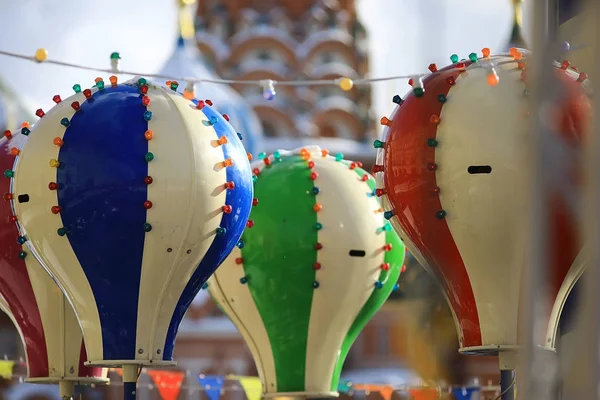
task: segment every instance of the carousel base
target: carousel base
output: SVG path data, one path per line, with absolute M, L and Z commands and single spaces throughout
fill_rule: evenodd
M 39 384 L 56 384 L 62 382 L 72 382 L 77 385 L 105 384 L 109 382 L 109 378 L 89 377 L 37 377 L 35 378 L 27 378 L 24 380 L 26 383 Z
M 484 346 L 479 346 L 463 347 L 459 349 L 459 353 L 467 355 L 490 356 L 497 356 L 503 352 L 518 352 L 521 348 L 520 346 L 512 345 L 486 345 Z M 555 348 L 543 346 L 538 346 L 538 349 L 547 351 L 556 352 Z
M 262 398 L 269 399 L 291 400 L 294 399 L 304 399 L 327 398 L 335 398 L 339 397 L 339 393 L 330 391 L 331 392 L 287 392 L 269 393 L 265 393 Z
M 155 368 L 174 367 L 178 366 L 176 361 L 154 360 L 98 360 L 96 361 L 86 361 L 83 365 L 90 367 L 117 368 L 121 368 L 125 365 L 133 365 L 146 368 Z

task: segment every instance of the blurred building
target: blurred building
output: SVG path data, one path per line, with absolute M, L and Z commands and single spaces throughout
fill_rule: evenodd
M 354 1 L 348 0 L 212 0 L 199 2 L 196 21 L 198 47 L 220 76 L 228 79 L 247 80 L 331 80 L 341 77 L 356 78 L 365 76 L 368 72 L 367 39 L 364 27 L 357 19 Z M 371 144 L 375 138 L 375 123 L 371 111 L 371 91 L 369 86 L 356 86 L 347 92 L 336 86 L 329 85 L 275 86 L 276 96 L 270 101 L 264 99 L 261 89 L 254 85 L 233 85 L 252 104 L 261 121 L 266 138 L 264 151 L 315 144 L 334 152 L 342 152 L 348 158 L 372 164 L 375 154 Z

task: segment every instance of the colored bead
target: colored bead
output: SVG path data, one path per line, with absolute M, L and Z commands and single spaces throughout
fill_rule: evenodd
M 388 252 L 392 250 L 392 244 L 388 243 L 389 244 L 386 244 L 383 248 L 384 251 L 388 251 Z
M 229 159 L 224 160 L 224 162 L 223 162 L 226 167 L 230 167 L 234 165 L 234 160 L 233 162 L 232 158 L 227 158 Z
M 329 151 L 325 149 L 321 150 L 321 153 L 322 157 L 326 157 L 329 153 Z
M 48 185 L 49 190 L 57 190 L 58 188 L 58 184 L 54 182 L 50 182 Z
M 268 158 L 264 158 L 263 161 L 266 166 L 270 166 L 271 165 L 271 161 L 270 158 L 266 157 Z
M 80 103 L 77 101 L 75 101 L 71 103 L 71 107 L 76 111 L 80 110 Z
M 37 109 L 39 110 L 36 110 L 35 114 L 40 118 L 42 118 L 45 114 L 45 112 L 41 109 Z
M 141 100 L 143 105 L 146 106 L 148 106 L 150 104 L 150 100 L 149 96 L 145 95 L 143 97 L 142 95 L 142 100 Z
M 170 85 L 170 88 L 174 91 L 176 91 L 179 85 L 178 82 L 174 81 L 172 81 Z
M 380 119 L 380 123 L 381 125 L 390 127 L 392 125 L 392 121 L 386 117 L 385 116 Z
M 456 81 L 454 77 L 449 77 L 446 79 L 446 83 L 451 86 L 455 85 Z
M 585 72 L 581 72 L 578 77 L 577 82 L 581 83 L 585 81 L 588 77 L 588 76 Z
M 3 196 L 3 197 L 5 201 L 9 201 L 13 199 L 13 194 L 9 193 L 5 193 Z
M 393 288 L 393 291 L 398 291 L 399 289 L 399 285 L 400 284 L 396 283 Z
M 319 288 L 320 284 L 318 283 L 320 282 L 314 281 L 313 280 L 312 287 L 315 289 Z
M 93 96 L 92 95 L 92 94 L 90 89 L 85 89 L 83 92 L 83 93 L 87 100 L 88 99 Z
M 53 168 L 58 168 L 60 166 L 60 162 L 59 161 L 55 159 L 51 159 L 49 163 L 49 166 Z
M 429 171 L 433 171 L 437 170 L 437 164 L 433 163 L 428 163 L 427 166 L 427 170 Z
M 388 271 L 390 267 L 390 264 L 388 263 L 384 263 L 381 265 L 381 269 L 385 271 Z
M 313 269 L 318 270 L 322 269 L 321 268 L 321 264 L 317 262 L 316 261 L 313 265 Z
M 230 214 L 232 211 L 232 206 L 230 205 L 225 205 L 222 207 L 222 211 L 227 214 Z
M 66 228 L 62 227 L 58 229 L 57 230 L 57 234 L 62 237 L 63 235 L 64 237 L 67 233 L 67 232 Z
M 384 214 L 384 218 L 388 220 L 392 218 L 394 215 L 394 211 L 390 211 L 392 210 L 388 211 L 385 211 Z
M 350 91 L 354 86 L 354 82 L 349 78 L 344 77 L 339 80 L 339 87 L 344 91 Z
M 144 118 L 146 121 L 150 121 L 152 118 L 152 112 L 150 111 L 145 111 L 144 114 Z
M 18 219 L 17 218 L 15 215 L 13 215 L 9 217 L 9 221 L 12 222 L 17 222 Z
M 371 177 L 367 174 L 364 174 L 361 178 L 361 179 L 363 182 L 367 182 L 370 178 Z
M 384 195 L 385 193 L 385 189 L 381 188 L 377 188 L 379 189 L 375 189 L 375 195 L 378 197 L 380 197 Z
M 321 250 L 323 247 L 321 243 L 316 243 L 314 246 L 315 249 L 317 250 Z
M 440 103 L 445 103 L 447 100 L 446 96 L 443 94 L 438 94 L 437 99 Z
M 260 201 L 256 198 L 253 198 L 252 205 L 253 206 L 257 206 L 259 202 Z
M 457 70 L 458 68 L 460 72 L 463 72 L 466 68 L 465 64 L 464 62 L 460 62 L 456 64 Z
M 244 246 L 245 244 L 241 239 L 237 244 L 236 246 L 240 249 L 242 249 Z
M 382 289 L 384 285 L 381 281 L 378 281 L 375 283 L 375 287 L 378 289 Z
M 241 278 L 240 277 L 240 281 L 242 284 L 246 284 L 248 282 L 248 278 L 249 277 L 245 276 Z
M 374 144 L 374 148 L 383 148 L 385 144 L 386 143 L 380 140 L 375 140 L 373 146 Z
M 561 69 L 563 70 L 567 70 L 571 65 L 571 63 L 567 60 L 563 60 L 561 64 Z
M 146 209 L 151 209 L 153 205 L 154 204 L 150 201 L 148 200 L 143 203 L 143 207 Z
M 230 117 L 226 114 L 222 114 L 223 118 L 227 121 L 230 121 Z
M 28 240 L 23 236 L 18 236 L 17 241 L 17 243 L 21 245 L 25 243 Z
M 338 161 L 338 162 L 343 160 L 344 156 L 342 153 L 337 153 L 335 156 L 335 160 Z
M 310 177 L 311 180 L 316 180 L 318 177 L 318 173 L 314 172 L 311 172 Z
M 154 134 L 152 130 L 148 130 L 144 133 L 145 139 L 149 141 L 149 140 L 153 139 L 154 135 Z
M 205 105 L 204 101 L 200 100 L 199 100 L 196 106 L 196 107 L 198 110 L 202 110 L 205 106 Z
M 352 170 L 356 169 L 357 165 L 355 162 L 353 162 L 349 165 L 349 169 Z
M 219 145 L 223 145 L 228 143 L 228 140 L 226 136 L 221 136 L 218 140 Z
M 13 178 L 14 176 L 14 171 L 13 171 L 9 169 L 7 169 L 6 171 L 5 169 L 4 176 L 7 178 Z
M 243 262 L 243 258 L 239 257 L 235 259 L 235 263 L 239 265 L 241 265 Z
M 145 155 L 145 161 L 148 162 L 152 161 L 154 158 L 154 154 L 151 152 L 147 152 Z
M 143 228 L 145 232 L 150 232 L 152 229 L 152 225 L 148 223 L 144 223 Z
M 23 251 L 21 251 L 20 253 L 19 251 L 18 257 L 21 259 L 25 259 L 27 255 L 27 253 Z
M 202 286 L 202 290 L 206 290 L 209 286 L 207 282 L 205 282 Z
M 384 169 L 383 165 L 377 165 L 377 164 L 372 167 L 372 172 L 375 173 L 381 172 L 385 170 Z
M 440 120 L 439 116 L 434 114 L 430 117 L 430 122 L 434 124 L 439 124 Z
M 62 118 L 60 122 L 62 126 L 69 127 L 71 123 L 70 122 L 68 118 L 64 117 L 65 118 Z
M 481 50 L 482 52 L 483 57 L 487 58 L 488 57 L 490 56 L 491 52 L 491 50 L 490 49 L 486 47 Z
M 438 143 L 438 141 L 436 139 L 430 138 L 427 141 L 427 145 L 430 147 L 436 147 Z
M 150 176 L 146 176 L 144 179 L 144 183 L 147 185 L 152 184 L 153 182 L 153 178 Z
M 422 88 L 414 88 L 413 91 L 414 96 L 418 98 L 422 97 L 424 94 L 424 89 Z
M 226 228 L 222 227 L 218 227 L 216 230 L 216 234 L 219 236 L 224 236 L 226 233 Z
M 147 80 L 144 78 L 139 78 L 137 82 L 139 86 L 142 86 L 147 84 Z
M 238 135 L 239 140 L 243 140 L 243 137 L 241 133 L 237 132 L 237 137 Z
M 450 61 L 453 63 L 457 63 L 459 60 L 459 58 L 457 54 L 452 54 L 450 57 Z
M 230 181 L 225 183 L 225 188 L 229 190 L 233 190 L 235 189 L 235 185 L 234 181 Z
M 210 125 L 215 125 L 218 121 L 218 120 L 216 116 L 211 116 L 209 120 Z
M 401 268 L 401 273 L 404 273 L 405 272 L 407 268 L 406 265 L 403 265 Z
M 100 79 L 101 80 L 97 80 L 96 85 L 96 86 L 99 90 L 103 90 L 105 89 L 105 85 L 104 81 Z
M 5 130 L 4 132 L 4 136 L 9 139 L 12 137 L 12 134 L 10 130 Z
M 10 154 L 14 156 L 18 156 L 20 154 L 20 150 L 16 147 L 12 147 L 10 150 Z
M 478 57 L 476 53 L 470 53 L 469 56 L 469 60 L 474 63 L 478 61 Z
M 254 225 L 255 224 L 253 220 L 248 220 L 246 224 L 247 229 L 248 228 L 252 228 Z
M 429 65 L 428 68 L 431 71 L 429 72 L 435 73 L 438 69 L 435 63 L 433 63 Z
M 441 211 L 437 211 L 435 215 L 437 219 L 442 219 L 446 216 L 446 212 L 443 210 L 439 210 Z
M 392 100 L 394 104 L 400 105 L 404 102 L 400 95 L 394 95 Z
M 307 165 L 309 169 L 311 169 L 315 167 L 315 165 L 314 161 L 309 161 Z
M 75 93 L 80 93 L 81 91 L 81 86 L 79 84 L 75 84 L 72 88 L 73 89 Z
M 439 187 L 435 187 L 433 190 L 434 193 L 438 194 L 440 193 L 440 189 Z
M 60 95 L 56 95 L 54 96 L 53 97 L 53 101 L 57 104 L 61 102 L 62 100 Z
M 118 82 L 118 77 L 113 75 L 113 76 L 110 77 L 109 80 L 111 84 L 111 86 L 116 87 Z
M 53 206 L 51 207 L 51 211 L 53 214 L 57 214 L 61 212 L 61 207 L 59 206 Z
M 55 137 L 53 140 L 53 142 L 56 146 L 61 147 L 62 147 L 64 143 L 62 139 L 59 137 Z
M 321 230 L 323 226 L 320 222 L 317 222 L 315 225 L 315 229 L 317 230 Z
M 145 94 L 148 92 L 148 86 L 146 85 L 144 85 L 140 87 L 140 93 Z
M 314 211 L 317 212 L 321 211 L 323 207 L 321 204 L 318 203 L 314 205 L 313 208 Z

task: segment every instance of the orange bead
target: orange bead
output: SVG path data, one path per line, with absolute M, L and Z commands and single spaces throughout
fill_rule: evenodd
M 321 204 L 317 203 L 313 206 L 313 210 L 316 212 L 318 212 L 322 210 L 323 206 Z
M 30 128 L 30 123 L 28 122 L 23 122 L 21 125 L 22 128 Z
M 270 158 L 267 157 L 263 159 L 264 164 L 268 166 L 269 165 L 271 165 L 271 161 Z
M 381 213 L 383 212 L 383 208 L 378 208 L 380 209 L 377 209 L 373 212 L 376 213 Z
M 146 139 L 146 140 L 150 141 L 149 140 L 153 139 L 154 135 L 153 131 L 151 130 L 147 130 L 144 135 Z
M 64 144 L 63 140 L 59 137 L 55 137 L 53 140 L 53 143 L 58 146 L 60 147 Z
M 109 80 L 112 86 L 117 86 L 118 79 L 116 75 L 115 77 L 114 75 L 110 77 Z
M 487 82 L 490 86 L 494 86 L 498 85 L 499 81 L 499 79 L 498 75 L 494 72 L 490 72 L 487 76 Z
M 310 158 L 310 154 L 308 153 L 304 154 L 303 153 L 302 158 L 303 160 L 308 161 Z
M 303 155 L 308 153 L 308 150 L 304 148 L 303 147 L 300 151 L 300 154 Z
M 523 54 L 522 53 L 517 51 L 513 56 L 514 59 L 517 60 L 517 61 L 522 59 L 523 58 Z
M 218 143 L 221 145 L 227 144 L 228 142 L 228 140 L 226 136 L 222 136 L 218 139 Z
M 247 155 L 248 160 L 251 161 L 252 161 L 253 157 L 251 153 L 248 152 Z
M 10 151 L 10 154 L 14 156 L 16 156 L 20 154 L 20 150 L 18 148 L 14 147 L 12 147 Z
M 527 69 L 526 68 L 526 63 L 522 61 L 519 61 L 517 64 L 518 69 L 523 70 Z
M 388 127 L 391 126 L 392 122 L 391 120 L 384 116 L 380 120 L 381 125 L 388 126 Z
M 234 163 L 232 159 L 230 158 L 229 158 L 225 160 L 224 159 L 223 164 L 227 167 L 229 167 L 233 165 Z
M 513 47 L 512 46 L 509 50 L 509 55 L 510 55 L 514 57 L 516 53 L 518 53 L 519 52 L 517 48 Z
M 483 57 L 487 57 L 486 58 L 490 56 L 491 52 L 491 51 L 488 47 L 482 49 L 482 53 Z
M 325 157 L 329 154 L 329 151 L 325 149 L 324 148 L 321 152 L 322 156 Z
M 165 83 L 167 87 L 170 87 L 172 82 L 170 81 L 166 81 Z
M 438 115 L 434 114 L 430 117 L 430 122 L 434 124 L 438 124 L 440 123 L 440 119 Z
M 96 84 L 101 81 L 102 81 L 104 80 L 100 77 L 96 77 L 98 78 L 95 78 L 95 82 Z

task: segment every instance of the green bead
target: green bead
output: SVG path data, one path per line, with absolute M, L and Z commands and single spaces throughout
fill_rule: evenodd
M 259 160 L 263 160 L 266 156 L 266 153 L 262 152 L 258 154 L 258 158 Z
M 27 257 L 27 253 L 23 251 L 21 251 L 18 255 L 20 259 L 25 259 Z
M 281 153 L 279 151 L 275 151 L 273 154 L 274 158 L 278 160 L 281 158 Z
M 474 63 L 478 61 L 478 57 L 476 53 L 470 53 L 469 56 L 469 60 Z
M 147 84 L 147 80 L 144 78 L 139 78 L 138 81 L 137 80 L 139 86 L 142 86 Z
M 223 236 L 226 232 L 226 228 L 220 227 L 219 226 L 216 230 L 216 234 L 219 236 Z
M 452 54 L 450 57 L 451 62 L 453 63 L 457 63 L 459 60 L 459 58 L 457 54 Z
M 445 103 L 447 100 L 447 98 L 445 94 L 438 94 L 437 99 L 440 103 Z
M 72 87 L 75 93 L 80 93 L 81 91 L 81 86 L 78 84 L 76 84 Z
M 258 176 L 257 175 L 253 175 L 252 177 L 253 183 L 256 183 L 258 179 Z
M 96 85 L 99 90 L 103 90 L 105 89 L 105 85 L 104 81 L 98 81 Z
M 145 160 L 148 162 L 152 161 L 154 158 L 154 154 L 151 152 L 147 152 L 145 156 Z
M 152 225 L 148 223 L 144 223 L 143 227 L 145 232 L 150 232 L 152 229 Z
M 315 289 L 319 288 L 320 284 L 318 283 L 320 282 L 314 281 L 313 280 L 312 287 Z
M 4 175 L 6 178 L 10 178 L 14 177 L 14 171 L 7 169 L 6 171 L 5 169 Z
M 338 161 L 338 162 L 343 160 L 344 156 L 342 153 L 337 153 L 335 157 L 335 160 Z
M 414 88 L 413 91 L 414 96 L 418 98 L 422 97 L 424 94 L 424 89 L 422 88 Z
M 323 225 L 319 222 L 318 221 L 315 225 L 316 230 L 321 230 L 323 227 Z
M 438 143 L 438 141 L 436 139 L 430 138 L 427 141 L 427 145 L 430 147 L 436 147 Z
M 70 122 L 68 118 L 64 117 L 65 118 L 62 118 L 60 122 L 62 126 L 68 127 L 70 126 Z
M 374 148 L 383 148 L 385 144 L 386 143 L 380 140 L 375 140 L 374 143 Z
M 174 91 L 177 90 L 178 86 L 179 86 L 177 82 L 171 82 L 170 88 Z
M 113 52 L 112 54 L 111 52 L 110 59 L 121 59 L 120 54 L 117 52 Z
M 390 225 L 389 223 L 387 224 L 382 228 L 386 231 L 391 231 L 392 229 L 391 223 Z
M 58 229 L 57 230 L 57 234 L 60 236 L 65 236 L 67 232 L 66 228 L 62 227 Z

